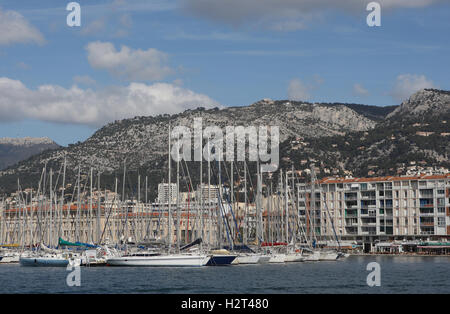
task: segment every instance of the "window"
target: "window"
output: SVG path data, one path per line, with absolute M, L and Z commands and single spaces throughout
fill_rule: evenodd
M 445 227 L 445 217 L 438 217 L 438 227 Z
M 438 213 L 445 214 L 445 207 L 438 207 Z
M 446 192 L 443 190 L 437 190 L 437 194 L 443 194 Z

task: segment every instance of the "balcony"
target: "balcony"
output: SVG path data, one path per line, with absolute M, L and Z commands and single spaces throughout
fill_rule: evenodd
M 375 235 L 377 234 L 376 231 L 361 231 L 361 235 Z

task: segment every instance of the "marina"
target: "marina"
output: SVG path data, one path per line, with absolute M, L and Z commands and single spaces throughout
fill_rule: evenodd
M 450 293 L 450 283 L 447 276 L 450 271 L 450 264 L 447 257 L 422 257 L 382 256 L 351 256 L 344 261 L 332 262 L 311 262 L 278 264 L 238 265 L 230 267 L 190 267 L 186 268 L 160 267 L 143 268 L 139 267 L 81 267 L 81 287 L 68 287 L 65 282 L 68 271 L 64 268 L 39 268 L 21 267 L 17 264 L 1 265 L 0 272 L 2 282 L 0 293 L 106 293 L 139 293 L 158 294 L 162 293 L 205 294 L 235 293 L 240 294 L 307 294 L 311 293 L 338 294 L 390 293 L 396 294 L 405 293 L 418 293 L 435 294 Z M 381 287 L 368 287 L 365 279 L 369 273 L 365 268 L 369 262 L 378 262 L 381 267 Z
M 311 261 L 334 261 L 348 257 L 341 250 L 340 242 L 333 225 L 329 225 L 334 235 L 321 235 L 315 216 L 303 224 L 299 215 L 299 203 L 294 168 L 290 174 L 281 170 L 277 187 L 272 189 L 273 181 L 263 189 L 263 174 L 257 162 L 257 173 L 252 176 L 245 161 L 240 163 L 229 163 L 229 172 L 225 162 L 207 162 L 207 174 L 208 186 L 204 187 L 202 162 L 200 163 L 199 186 L 194 194 L 187 193 L 187 199 L 181 200 L 180 184 L 184 180 L 187 190 L 191 191 L 192 179 L 186 162 L 176 161 L 176 184 L 172 184 L 171 136 L 169 136 L 168 173 L 168 183 L 159 185 L 158 204 L 149 203 L 147 197 L 147 177 L 145 187 L 145 203 L 141 202 L 141 180 L 138 176 L 138 193 L 133 200 L 126 199 L 125 183 L 127 178 L 126 163 L 124 163 L 122 194 L 118 195 L 118 179 L 115 180 L 115 191 L 112 199 L 107 197 L 107 192 L 101 197 L 101 175 L 96 176 L 97 188 L 94 192 L 94 171 L 91 167 L 82 189 L 81 165 L 78 169 L 78 177 L 71 195 L 66 195 L 66 159 L 60 167 L 59 174 L 44 166 L 36 195 L 22 192 L 19 179 L 15 208 L 7 209 L 2 205 L 0 240 L 3 256 L 16 256 L 7 262 L 18 262 L 23 267 L 50 267 L 81 266 L 178 267 L 228 266 L 239 264 L 280 263 Z M 338 244 L 335 248 L 319 246 L 328 240 Z M 312 187 L 318 183 L 312 168 Z M 244 194 L 244 202 L 237 201 L 239 194 Z M 330 216 L 328 207 L 319 210 Z M 318 209 L 313 209 L 314 216 Z M 247 185 L 254 187 L 248 190 Z

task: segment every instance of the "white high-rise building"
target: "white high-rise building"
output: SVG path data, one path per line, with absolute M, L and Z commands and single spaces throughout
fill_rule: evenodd
M 200 188 L 197 191 L 198 196 L 196 197 L 202 197 L 205 204 L 209 202 L 209 203 L 214 204 L 218 203 L 219 197 L 219 187 L 216 185 L 212 185 L 208 186 L 208 184 L 202 184 Z
M 158 203 L 161 204 L 168 204 L 169 202 L 169 196 L 172 204 L 177 202 L 177 184 L 173 183 L 170 184 L 170 196 L 169 193 L 169 184 L 167 183 L 162 183 L 158 184 Z

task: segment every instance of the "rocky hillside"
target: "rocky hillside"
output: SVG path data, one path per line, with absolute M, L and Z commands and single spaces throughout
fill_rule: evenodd
M 224 126 L 275 125 L 280 126 L 280 137 L 282 141 L 296 135 L 315 137 L 335 135 L 342 135 L 348 132 L 369 130 L 376 126 L 376 122 L 342 104 L 317 104 L 282 101 L 263 100 L 246 107 L 236 107 L 206 110 L 202 108 L 191 110 L 175 115 L 165 115 L 154 117 L 139 117 L 118 121 L 107 125 L 99 130 L 90 138 L 84 142 L 37 156 L 8 169 L 3 174 L 10 174 L 36 172 L 40 172 L 45 163 L 49 164 L 56 164 L 61 162 L 66 155 L 69 168 L 74 168 L 80 164 L 86 169 L 93 167 L 102 172 L 110 172 L 120 168 L 126 158 L 127 168 L 134 169 L 167 154 L 169 124 L 173 126 L 182 125 L 192 128 L 194 118 L 201 117 L 203 121 L 203 128 L 209 125 Z
M 333 175 L 376 176 L 402 174 L 432 168 L 442 168 L 450 169 L 450 92 L 437 90 L 423 90 L 416 93 L 386 117 L 385 121 L 380 121 L 374 128 L 363 132 L 350 132 L 344 136 L 338 136 L 322 137 L 319 142 L 315 138 L 307 137 L 297 140 L 293 138 L 283 143 L 281 156 L 289 156 L 283 161 L 287 165 L 293 163 L 305 169 L 310 163 L 300 166 L 307 160 L 315 160 L 320 169 L 320 176 Z
M 433 89 L 426 89 L 412 95 L 408 100 L 402 103 L 399 107 L 386 116 L 389 120 L 393 121 L 398 118 L 403 119 L 416 119 L 419 117 L 435 117 L 447 114 L 450 112 L 450 91 L 445 91 Z
M 449 167 L 449 132 L 450 115 L 449 92 L 436 90 L 424 90 L 415 94 L 400 106 L 382 107 L 351 104 L 329 103 L 310 103 L 264 99 L 249 106 L 208 109 L 200 108 L 173 115 L 162 115 L 154 117 L 137 117 L 111 123 L 98 130 L 93 136 L 84 142 L 71 145 L 67 147 L 41 153 L 0 172 L 0 188 L 5 192 L 13 191 L 18 176 L 27 185 L 36 185 L 45 164 L 54 169 L 60 169 L 65 155 L 67 159 L 68 179 L 72 183 L 79 164 L 85 174 L 91 166 L 102 173 L 102 183 L 112 182 L 114 177 L 119 177 L 125 163 L 129 174 L 137 175 L 138 172 L 150 178 L 153 187 L 167 176 L 168 126 L 184 125 L 192 128 L 193 119 L 199 117 L 203 118 L 203 128 L 209 125 L 220 126 L 278 125 L 280 129 L 282 166 L 290 168 L 292 164 L 298 169 L 307 169 L 312 161 L 323 170 L 317 175 L 369 175 L 394 174 L 400 169 L 405 173 L 413 163 L 424 165 Z M 192 173 L 197 173 L 196 164 L 192 163 Z M 136 177 L 129 179 L 132 184 L 136 184 Z
M 0 138 L 0 170 L 15 164 L 20 161 L 27 159 L 33 155 L 35 155 L 49 149 L 56 149 L 61 147 L 49 138 L 36 138 L 26 137 L 24 138 Z

